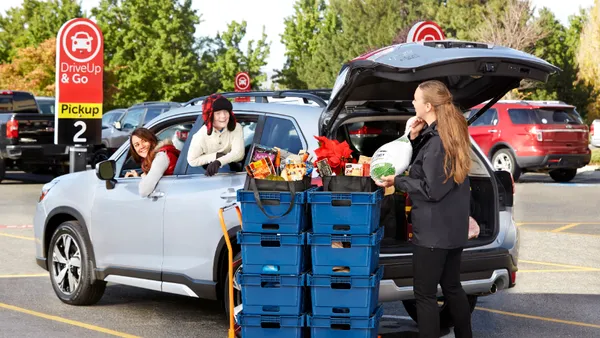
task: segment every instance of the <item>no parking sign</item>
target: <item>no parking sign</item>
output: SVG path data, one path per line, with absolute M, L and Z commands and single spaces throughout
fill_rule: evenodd
M 103 36 L 99 27 L 91 19 L 77 18 L 68 21 L 60 29 L 57 36 L 56 49 L 56 75 L 55 132 L 54 143 L 70 145 L 92 145 L 101 143 L 101 127 L 103 96 Z

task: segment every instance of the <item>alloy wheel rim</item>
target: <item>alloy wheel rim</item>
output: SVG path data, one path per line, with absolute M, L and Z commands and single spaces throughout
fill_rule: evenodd
M 52 258 L 52 272 L 54 282 L 63 294 L 70 295 L 76 290 L 80 283 L 81 279 L 81 251 L 73 237 L 67 234 L 64 234 L 59 237 L 54 246 Z
M 508 155 L 506 154 L 499 154 L 499 155 L 495 157 L 494 164 L 494 169 L 498 170 L 502 170 L 512 172 L 512 162 Z

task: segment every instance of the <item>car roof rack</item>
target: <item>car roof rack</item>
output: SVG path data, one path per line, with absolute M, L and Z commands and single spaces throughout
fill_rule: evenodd
M 500 100 L 495 103 L 498 104 L 517 104 L 538 105 L 559 105 L 572 106 L 562 101 L 556 100 Z M 484 102 L 488 102 L 490 101 L 486 101 Z
M 256 103 L 268 103 L 268 97 L 277 99 L 284 98 L 301 98 L 305 104 L 308 104 L 310 99 L 311 100 L 321 107 L 327 107 L 327 101 L 331 93 L 331 89 L 318 89 L 312 90 L 292 90 L 270 91 L 260 91 L 238 92 L 228 92 L 218 93 L 227 98 L 250 97 L 254 97 Z M 205 96 L 197 97 L 183 104 L 183 106 L 195 105 L 208 97 L 208 95 Z
M 132 107 L 136 107 L 148 105 L 162 105 L 177 106 L 181 106 L 181 103 L 176 102 L 164 101 L 147 101 L 143 102 L 137 103 L 131 106 Z

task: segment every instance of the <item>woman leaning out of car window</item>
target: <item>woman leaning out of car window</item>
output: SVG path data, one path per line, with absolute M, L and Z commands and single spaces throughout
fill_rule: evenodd
M 417 154 L 413 158 L 408 176 L 388 176 L 382 178 L 383 183 L 376 184 L 386 187 L 394 185 L 397 191 L 407 192 L 412 201 L 413 207 L 411 213 L 413 224 L 413 281 L 420 337 L 440 337 L 439 309 L 436 295 L 439 282 L 453 319 L 455 336 L 459 338 L 472 337 L 470 306 L 460 280 L 461 255 L 468 238 L 470 207 L 470 185 L 468 176 L 470 168 L 470 142 L 467 124 L 459 109 L 453 104 L 451 93 L 443 83 L 438 81 L 427 81 L 419 85 L 415 91 L 413 103 L 417 119 L 411 126 L 410 139 Z
M 178 158 L 181 152 L 173 145 L 171 140 L 166 140 L 159 142 L 156 136 L 149 130 L 145 128 L 136 128 L 133 132 L 130 138 L 130 153 L 135 162 L 141 164 L 142 173 L 139 188 L 139 193 L 141 197 L 146 197 L 150 195 L 163 175 L 172 175 Z M 126 173 L 125 177 L 136 177 L 139 175 L 134 169 Z

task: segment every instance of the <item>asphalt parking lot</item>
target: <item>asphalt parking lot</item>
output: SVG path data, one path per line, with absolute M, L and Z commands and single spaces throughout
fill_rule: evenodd
M 581 173 L 571 184 L 555 184 L 543 175 L 525 175 L 516 186 L 515 217 L 521 232 L 521 247 L 517 287 L 481 298 L 473 315 L 473 329 L 475 337 L 600 337 L 600 198 L 600 171 Z M 76 307 L 63 304 L 55 295 L 47 274 L 35 264 L 32 219 L 41 187 L 49 178 L 10 172 L 8 179 L 0 184 L 0 250 L 3 258 L 0 262 L 0 337 L 62 337 L 66 335 L 93 337 L 226 337 L 228 323 L 218 303 L 117 285 L 109 285 L 104 296 L 98 304 L 88 307 Z M 385 337 L 416 337 L 417 328 L 399 303 L 387 303 L 380 332 Z M 445 337 L 454 337 L 450 331 Z

